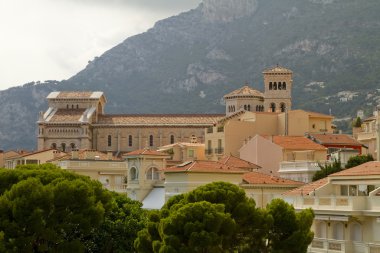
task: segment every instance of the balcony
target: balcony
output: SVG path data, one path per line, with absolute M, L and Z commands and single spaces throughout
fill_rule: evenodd
M 376 243 L 364 242 L 357 242 L 346 240 L 339 240 L 319 238 L 314 238 L 311 244 L 310 244 L 308 252 L 322 253 L 329 252 L 345 252 L 349 253 L 353 252 L 362 253 L 376 253 L 380 252 L 380 244 Z
M 288 162 L 290 161 L 280 162 L 280 167 L 279 172 L 302 172 L 300 171 L 307 172 L 311 171 L 313 172 L 321 170 L 317 162 L 313 161 L 294 161 Z
M 375 139 L 376 139 L 376 133 L 374 132 L 359 132 L 357 135 L 357 140 L 360 141 Z
M 213 154 L 213 150 L 211 149 L 205 149 L 205 155 L 212 155 Z
M 219 155 L 223 155 L 224 153 L 224 148 L 216 148 L 215 150 L 215 154 Z
M 120 184 L 122 185 L 106 186 L 105 187 L 105 188 L 111 191 L 114 191 L 118 193 L 126 193 L 127 185 L 128 184 Z

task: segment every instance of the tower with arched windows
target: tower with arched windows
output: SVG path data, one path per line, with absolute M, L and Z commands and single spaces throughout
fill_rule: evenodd
M 293 72 L 290 70 L 280 66 L 275 66 L 277 67 L 270 68 L 263 71 L 265 92 L 264 90 L 264 105 L 265 111 L 274 112 L 285 112 L 285 110 L 291 110 L 291 104 L 292 76 Z
M 256 90 L 246 85 L 241 88 L 231 92 L 223 97 L 226 103 L 226 115 L 228 116 L 237 112 L 241 110 L 257 112 L 255 111 L 264 111 L 264 96 L 261 92 Z

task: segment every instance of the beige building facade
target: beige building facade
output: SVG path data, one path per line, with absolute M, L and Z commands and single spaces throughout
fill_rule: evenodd
M 314 239 L 309 247 L 308 252 L 319 253 L 331 252 L 354 253 L 374 253 L 380 251 L 380 224 L 379 220 L 380 212 L 380 162 L 369 162 L 331 175 L 326 178 L 320 180 L 290 191 L 283 195 L 283 199 L 294 206 L 296 210 L 302 210 L 308 208 L 313 208 L 315 215 L 314 222 L 312 226 L 314 233 Z
M 9 169 L 13 169 L 17 167 L 15 166 L 22 165 L 36 164 L 35 165 L 43 164 L 52 159 L 62 156 L 62 154 L 59 150 L 53 149 L 48 149 L 46 150 L 40 150 L 42 151 L 23 153 L 19 154 L 5 158 L 5 168 Z
M 193 142 L 204 143 L 204 128 L 211 126 L 224 115 L 203 114 L 197 115 L 188 114 L 180 115 L 112 115 L 104 113 L 104 108 L 107 101 L 103 92 L 51 92 L 47 98 L 49 107 L 45 113 L 40 113 L 38 123 L 38 150 L 50 148 L 55 148 L 64 151 L 69 151 L 77 149 L 93 149 L 104 152 L 111 151 L 118 154 L 148 147 L 152 149 L 162 146 L 179 142 Z

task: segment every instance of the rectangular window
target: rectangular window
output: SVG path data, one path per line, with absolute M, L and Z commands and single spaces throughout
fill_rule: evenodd
M 208 127 L 207 129 L 207 133 L 213 133 L 213 127 Z
M 190 149 L 189 151 L 188 149 L 188 156 L 191 158 L 195 157 L 194 156 L 194 150 Z
M 112 136 L 110 135 L 108 135 L 108 147 L 111 147 L 112 145 Z
M 343 196 L 348 196 L 348 186 L 346 185 L 341 185 L 340 188 L 340 195 Z
M 129 135 L 128 139 L 128 143 L 129 147 L 132 147 L 133 143 L 133 139 L 132 135 Z
M 221 126 L 217 128 L 217 132 L 224 132 L 224 128 L 225 127 Z

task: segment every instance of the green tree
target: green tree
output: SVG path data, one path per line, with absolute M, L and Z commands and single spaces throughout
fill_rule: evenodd
M 100 183 L 89 178 L 65 171 L 51 165 L 36 166 L 29 165 L 19 167 L 14 170 L 0 169 L 0 252 L 45 252 L 49 251 L 58 252 L 133 252 L 132 245 L 138 230 L 143 227 L 144 217 L 140 209 L 141 204 L 132 201 L 123 196 L 116 195 L 102 188 Z M 115 243 L 124 242 L 115 247 Z
M 307 247 L 311 242 L 314 236 L 313 232 L 310 229 L 315 215 L 311 209 L 307 209 L 297 213 L 295 212 L 294 207 L 279 199 L 274 199 L 267 207 L 267 211 L 273 221 L 272 225 L 269 230 L 268 237 L 268 243 L 267 252 L 280 253 L 303 253 L 307 251 Z
M 342 166 L 340 160 L 334 160 L 334 162 L 330 164 L 324 164 L 326 165 L 319 164 L 320 170 L 315 173 L 312 179 L 312 181 L 316 181 L 326 177 L 331 174 L 341 171 L 342 171 Z
M 362 121 L 360 117 L 357 117 L 353 122 L 353 127 L 361 127 L 362 123 Z
M 372 155 L 370 154 L 366 154 L 368 155 L 359 155 L 350 157 L 347 162 L 345 166 L 346 169 L 358 166 L 359 165 L 370 161 L 374 161 L 374 159 Z
M 311 241 L 313 234 L 309 231 L 313 218 L 312 210 L 304 211 L 298 214 L 287 204 L 281 200 L 277 200 L 266 209 L 256 208 L 253 200 L 246 197 L 245 192 L 238 186 L 222 182 L 216 182 L 198 188 L 188 193 L 176 196 L 170 199 L 160 211 L 150 212 L 149 221 L 144 229 L 139 232 L 134 246 L 138 252 L 148 253 L 175 252 L 186 252 L 194 246 L 193 252 L 258 252 L 292 252 L 289 248 L 300 242 L 300 253 Z M 193 232 L 196 239 L 201 234 L 205 236 L 204 240 L 197 239 L 198 244 L 193 244 L 191 237 Z M 228 220 L 224 226 L 228 231 L 220 229 L 219 225 Z M 280 210 L 286 210 L 286 217 L 281 215 Z M 212 223 L 207 221 L 217 219 Z M 281 244 L 279 240 L 286 240 Z M 211 232 L 216 233 L 214 236 Z

